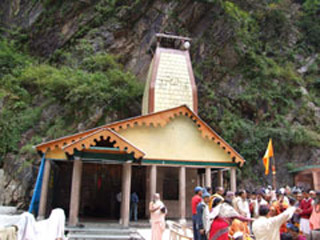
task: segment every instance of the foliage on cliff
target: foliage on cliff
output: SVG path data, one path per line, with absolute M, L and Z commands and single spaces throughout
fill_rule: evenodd
M 136 101 L 140 101 L 142 86 L 131 73 L 125 71 L 113 56 L 101 53 L 84 58 L 81 64 L 76 68 L 68 66 L 58 66 L 40 61 L 17 51 L 12 43 L 2 39 L 0 43 L 0 67 L 1 71 L 0 82 L 0 98 L 1 102 L 0 129 L 1 134 L 0 147 L 0 155 L 4 156 L 8 153 L 33 153 L 32 145 L 37 144 L 46 139 L 51 139 L 63 136 L 88 127 L 92 127 L 105 122 L 107 116 L 114 114 L 130 114 L 129 106 Z M 28 129 L 35 130 L 23 145 L 19 144 L 22 136 Z M 36 156 L 31 156 L 36 159 Z

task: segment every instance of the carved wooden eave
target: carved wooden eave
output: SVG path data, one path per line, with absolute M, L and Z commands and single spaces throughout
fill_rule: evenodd
M 129 154 L 133 153 L 134 157 L 137 159 L 139 159 L 146 155 L 145 154 L 145 153 L 132 144 L 115 132 L 113 130 L 105 128 L 102 128 L 86 136 L 63 147 L 63 151 L 71 155 L 73 155 L 75 150 L 81 151 L 85 149 L 89 149 L 91 146 L 95 146 L 99 140 L 106 140 L 109 138 L 110 142 L 114 143 L 114 147 Z
M 176 117 L 183 115 L 192 119 L 200 132 L 202 137 L 214 142 L 227 153 L 234 162 L 239 163 L 241 167 L 245 162 L 244 158 L 236 151 L 221 137 L 211 128 L 195 113 L 185 105 L 183 105 L 178 107 L 158 112 L 152 113 L 115 122 L 69 136 L 64 137 L 40 144 L 36 146 L 37 151 L 44 152 L 58 148 L 68 152 L 73 152 L 69 149 L 83 149 L 83 144 L 87 149 L 88 143 L 93 144 L 102 136 L 112 135 L 113 139 L 118 138 L 117 144 L 121 143 L 122 150 L 126 147 L 130 146 L 130 152 L 134 152 L 138 157 L 144 156 L 143 151 L 138 149 L 118 134 L 116 132 L 122 129 L 133 128 L 136 126 L 143 126 L 163 127 Z M 81 141 L 87 139 L 91 139 L 87 141 Z

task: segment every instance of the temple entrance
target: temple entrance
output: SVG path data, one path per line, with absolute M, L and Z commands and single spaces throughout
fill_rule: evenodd
M 120 214 L 121 202 L 118 195 L 122 190 L 122 164 L 109 164 L 89 163 L 87 162 L 83 164 L 83 169 L 81 185 L 81 191 L 79 215 L 80 218 L 99 218 L 107 220 L 120 220 Z M 72 172 L 72 164 L 68 162 L 58 162 L 54 164 L 51 178 L 56 180 L 54 180 L 49 192 L 52 200 L 48 205 L 49 209 L 58 208 L 58 207 L 64 209 L 67 215 L 69 212 L 70 195 Z M 145 219 L 145 210 L 146 204 L 145 200 L 146 192 L 146 167 L 140 166 L 132 166 L 131 193 L 136 192 L 139 198 L 138 211 L 138 219 Z
M 79 213 L 79 217 L 84 217 L 103 218 L 111 220 L 116 220 L 120 218 L 120 208 L 121 202 L 117 200 L 117 196 L 121 191 L 121 187 L 122 165 L 116 164 L 105 164 L 89 163 L 85 163 L 83 168 L 81 188 L 80 208 Z
M 45 216 L 48 216 L 53 208 L 62 208 L 68 218 L 69 213 L 70 201 L 71 187 L 72 171 L 73 167 L 72 162 L 60 161 L 52 161 L 52 164 L 50 178 L 50 182 L 48 191 L 49 199 L 47 203 L 48 205 Z

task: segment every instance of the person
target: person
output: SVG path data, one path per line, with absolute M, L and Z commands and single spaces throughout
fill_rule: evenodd
M 278 215 L 283 212 L 289 207 L 289 202 L 287 205 L 287 203 L 284 199 L 284 191 L 279 191 L 277 195 L 277 200 L 272 203 L 272 206 L 275 210 L 275 214 L 274 216 Z M 283 224 L 280 229 L 280 233 L 283 233 L 287 231 L 286 226 L 286 224 Z
M 232 201 L 232 205 L 234 209 L 238 212 L 239 212 L 237 205 L 237 201 L 238 202 L 240 198 L 239 193 L 239 191 L 237 191 L 236 193 L 235 191 L 235 196 Z
M 310 190 L 309 193 L 310 198 L 312 198 L 313 202 L 312 200 L 312 205 L 314 205 L 316 198 L 317 198 L 316 193 L 314 190 Z
M 286 227 L 287 229 L 287 234 L 291 236 L 292 238 L 292 240 L 307 240 L 305 236 L 301 235 L 300 236 L 299 229 L 299 228 L 290 223 L 288 223 Z
M 241 221 L 238 219 L 233 219 L 232 223 L 229 230 L 229 235 L 232 236 L 237 235 L 237 233 L 241 233 L 242 237 L 247 240 L 250 239 L 250 232 L 247 224 L 246 223 L 246 222 Z
M 249 201 L 250 201 L 249 203 L 250 213 L 252 217 L 258 217 L 259 207 L 257 197 L 257 195 L 255 191 L 254 191 L 251 193 L 251 197 Z
M 259 209 L 261 205 L 268 205 L 268 203 L 264 198 L 264 190 L 260 190 L 257 195 L 257 199 L 256 201 L 257 205 L 255 206 L 254 215 L 255 218 L 259 217 Z
M 315 202 L 313 206 L 313 210 L 311 216 L 309 220 L 310 224 L 310 228 L 312 237 L 312 239 L 320 239 L 320 192 L 317 192 L 316 195 Z M 316 238 L 317 237 L 319 238 Z
M 292 216 L 296 209 L 295 207 L 291 207 L 282 213 L 278 215 L 273 217 L 267 218 L 267 216 L 269 212 L 269 207 L 266 205 L 261 205 L 259 209 L 259 218 L 253 222 L 252 226 L 252 230 L 256 238 L 256 240 L 280 240 L 280 228 L 282 224 L 289 220 Z
M 279 194 L 277 195 L 280 195 L 282 199 L 282 201 L 283 201 L 285 205 L 289 205 L 289 198 L 287 197 L 286 190 L 285 188 L 280 188 L 279 190 Z
M 120 212 L 121 210 L 122 194 L 122 192 L 120 192 L 116 194 L 116 199 L 117 203 L 116 207 L 117 209 L 116 213 L 117 211 L 117 216 L 119 219 L 120 224 L 122 221 Z
M 210 195 L 208 192 L 204 192 L 202 196 L 203 200 L 197 205 L 196 224 L 198 232 L 199 239 L 202 240 L 207 240 L 207 234 L 209 231 L 209 209 L 208 205 L 210 201 Z
M 295 199 L 296 200 L 293 204 L 294 207 L 299 208 L 300 204 L 303 199 L 302 193 L 298 191 L 295 191 L 295 195 L 294 193 Z M 297 211 L 293 216 L 291 221 L 292 221 L 293 224 L 299 227 L 300 220 L 300 216 Z
M 196 186 L 194 190 L 195 194 L 192 198 L 191 202 L 192 214 L 193 232 L 194 236 L 194 240 L 200 240 L 200 237 L 197 228 L 196 222 L 197 206 L 202 200 L 202 196 L 203 190 L 200 186 Z
M 162 240 L 162 236 L 165 229 L 165 217 L 167 213 L 166 207 L 160 199 L 160 197 L 159 193 L 155 193 L 152 197 L 152 200 L 149 205 L 150 217 L 151 226 L 152 230 L 152 240 Z
M 218 240 L 228 240 L 229 230 L 229 225 L 231 225 L 232 219 L 236 218 L 242 221 L 250 221 L 250 219 L 245 218 L 240 215 L 230 204 L 226 203 L 223 202 L 220 198 L 216 198 L 213 202 L 217 205 L 212 209 L 212 211 L 209 216 L 209 218 L 212 222 L 209 234 L 209 240 L 215 239 Z
M 220 199 L 224 200 L 223 196 L 225 191 L 224 192 L 224 188 L 220 186 L 218 187 L 216 187 L 216 189 L 215 194 L 214 194 L 210 197 L 209 210 L 210 212 L 212 209 L 212 205 L 215 198 L 222 198 Z
M 139 198 L 136 192 L 133 192 L 131 195 L 130 201 L 131 199 L 130 210 L 130 216 L 131 220 L 138 221 L 138 208 Z
M 238 192 L 240 197 L 236 203 L 237 205 L 238 212 L 244 217 L 249 218 L 251 217 L 250 212 L 249 203 L 247 199 L 247 194 L 245 190 L 242 190 Z
M 310 197 L 307 191 L 303 191 L 303 196 L 304 198 L 300 203 L 298 210 L 298 212 L 300 216 L 300 231 L 305 234 L 307 238 L 310 234 L 310 228 L 309 219 L 311 215 L 313 209 L 312 205 L 312 201 L 313 201 Z
M 230 191 L 227 191 L 225 198 L 225 202 L 232 206 L 233 204 L 232 203 L 235 197 L 234 192 Z

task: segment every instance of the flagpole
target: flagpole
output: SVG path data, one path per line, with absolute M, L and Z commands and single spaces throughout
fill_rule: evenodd
M 272 159 L 272 185 L 274 190 L 278 189 L 275 187 L 277 187 L 276 184 L 277 186 L 276 181 L 276 169 L 275 160 L 275 156 L 273 156 Z

